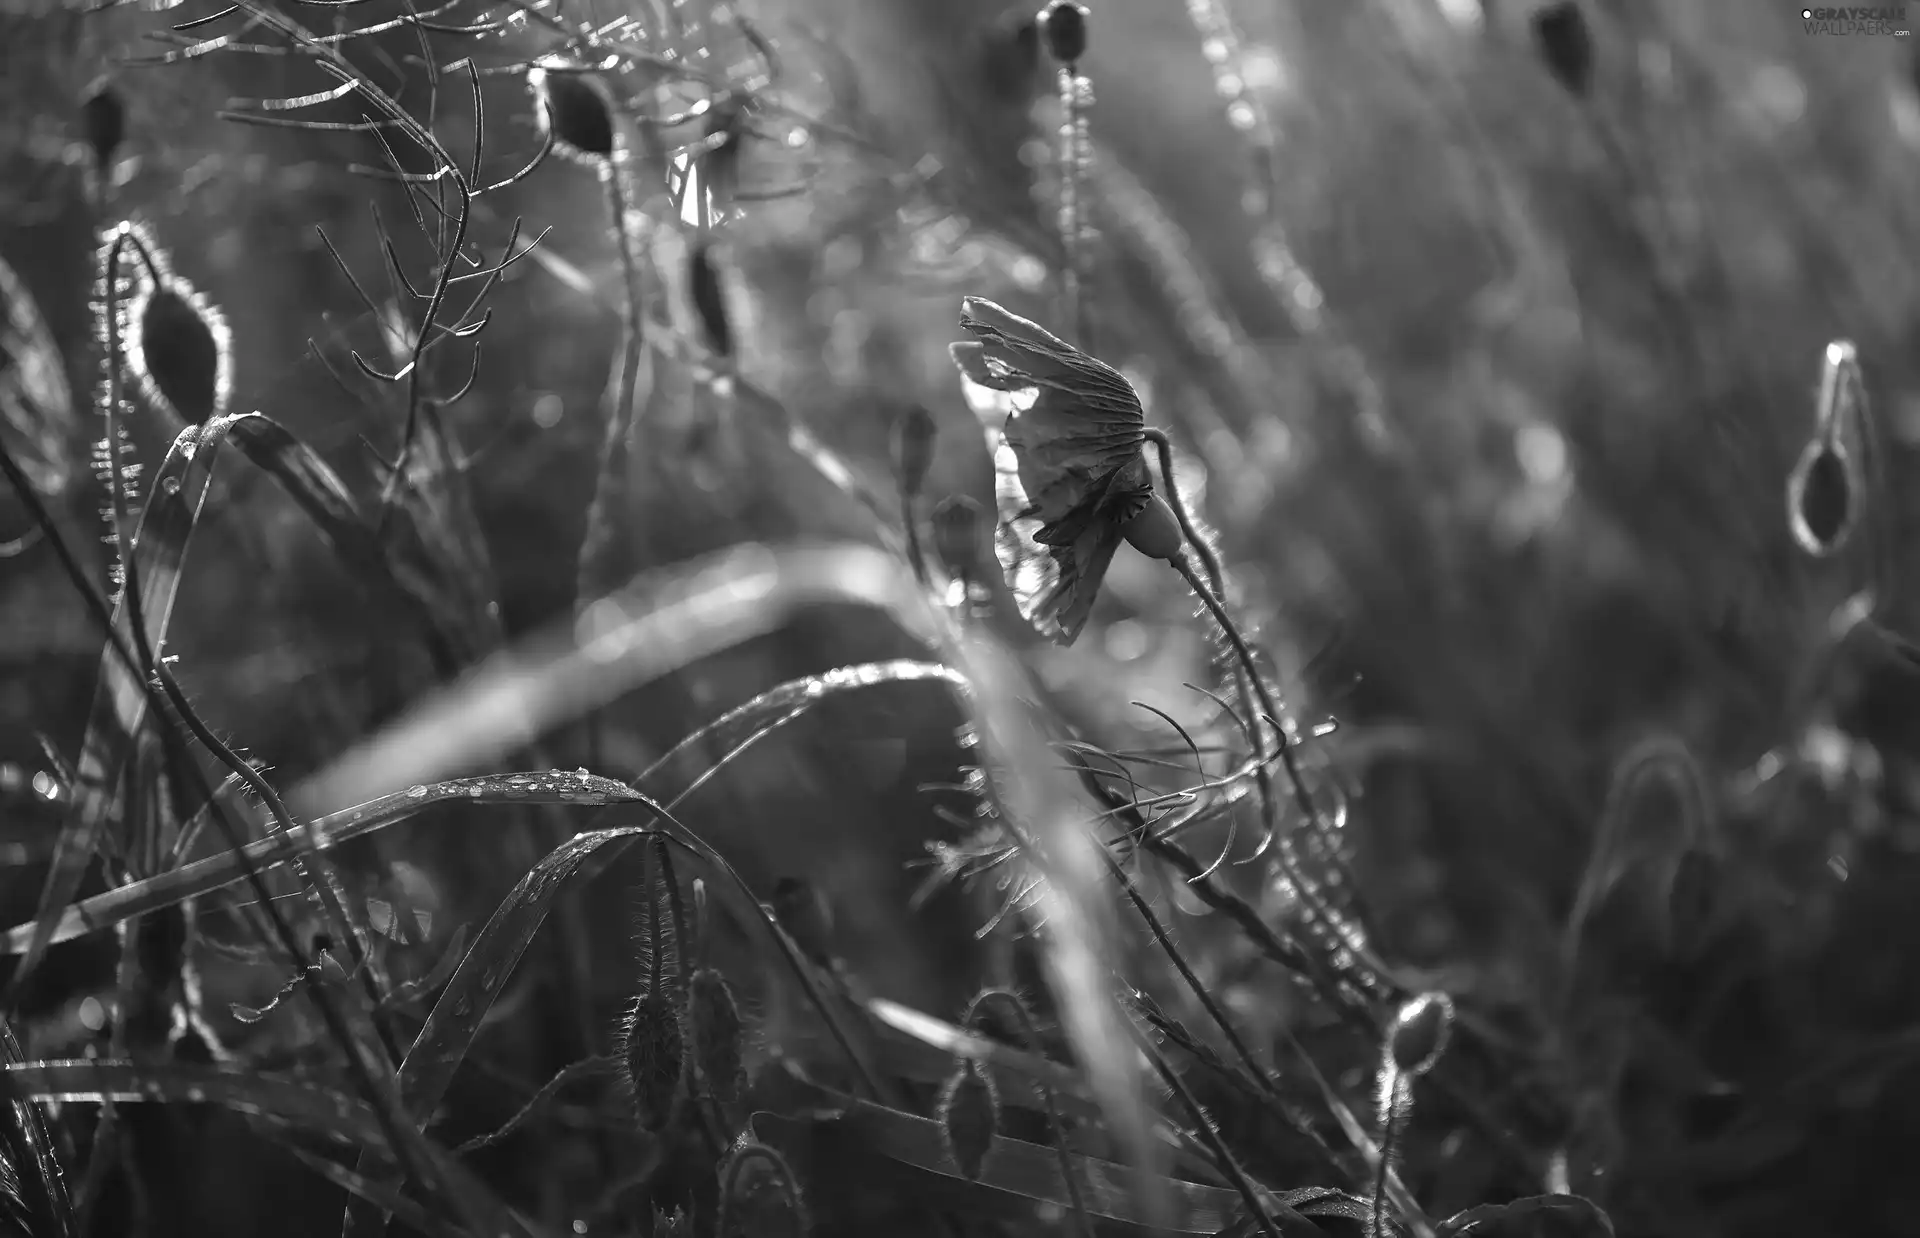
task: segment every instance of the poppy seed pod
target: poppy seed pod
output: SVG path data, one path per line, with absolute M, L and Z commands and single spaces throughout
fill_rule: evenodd
M 590 75 L 550 70 L 537 66 L 528 72 L 528 84 L 539 105 L 538 122 L 563 153 L 592 162 L 609 159 L 614 151 L 615 129 L 611 104 L 602 87 Z
M 1445 1050 L 1450 1035 L 1454 1013 L 1452 1001 L 1444 992 L 1430 992 L 1418 995 L 1402 1006 L 1389 1033 L 1389 1054 L 1395 1069 L 1403 1075 L 1418 1076 L 1430 1070 Z
M 104 172 L 110 167 L 114 156 L 125 136 L 126 118 L 124 103 L 119 94 L 104 80 L 93 88 L 81 105 L 82 128 L 97 170 Z
M 892 422 L 890 440 L 895 472 L 902 493 L 911 499 L 919 496 L 932 465 L 937 437 L 937 426 L 932 414 L 922 406 L 915 404 L 898 411 Z
M 954 1164 L 969 1181 L 977 1181 L 998 1129 L 999 1105 L 997 1090 L 990 1076 L 977 1062 L 966 1060 L 960 1062 L 941 1090 L 937 1110 L 944 1143 Z
M 1041 13 L 1042 32 L 1049 53 L 1055 60 L 1063 64 L 1072 65 L 1082 58 L 1087 48 L 1088 36 L 1087 24 L 1089 13 L 1086 7 L 1071 0 L 1054 0 Z
M 1591 86 L 1594 67 L 1594 47 L 1591 32 L 1578 0 L 1557 0 L 1537 10 L 1532 17 L 1532 30 L 1535 43 L 1551 74 L 1564 88 L 1577 97 L 1586 98 Z

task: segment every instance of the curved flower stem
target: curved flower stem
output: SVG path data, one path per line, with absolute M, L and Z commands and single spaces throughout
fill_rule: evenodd
M 1318 829 L 1322 821 L 1297 760 L 1294 742 L 1282 723 L 1280 709 L 1256 663 L 1250 646 L 1224 605 L 1224 575 L 1217 557 L 1200 536 L 1174 483 L 1171 442 L 1163 430 L 1149 429 L 1144 434 L 1156 446 L 1167 497 L 1187 542 L 1201 560 L 1209 579 L 1203 582 L 1184 550 L 1169 561 L 1203 603 L 1237 656 L 1236 685 L 1249 713 L 1257 702 L 1259 713 L 1275 732 L 1279 758 L 1287 774 L 1295 806 L 1308 824 Z M 1281 866 L 1311 918 L 1329 931 L 1379 978 L 1391 977 L 1383 963 L 1350 939 L 1351 935 L 1340 931 L 1341 917 L 1323 902 L 1313 884 L 1303 880 L 1283 848 L 1277 852 Z M 1260 740 L 1261 728 L 1253 727 L 1263 803 L 1272 804 L 1270 786 L 1265 777 L 1267 749 Z

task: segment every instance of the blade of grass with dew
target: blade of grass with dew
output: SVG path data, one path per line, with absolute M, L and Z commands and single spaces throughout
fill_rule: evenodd
M 39 1106 L 27 1097 L 9 1092 L 11 1103 L 0 1125 L 0 1147 L 10 1165 L 20 1200 L 34 1224 L 33 1232 L 55 1238 L 67 1238 L 75 1232 L 74 1218 L 56 1149 Z M 25 1059 L 9 1022 L 0 1018 L 0 1055 L 8 1072 L 18 1068 Z
M 793 720 L 782 714 L 807 710 L 828 697 L 888 684 L 941 680 L 957 686 L 965 684 L 959 673 L 944 664 L 904 659 L 839 667 L 820 674 L 791 680 L 771 688 L 684 737 L 635 779 L 635 784 L 658 798 L 666 797 L 660 781 L 682 767 L 695 763 L 710 764 L 710 753 L 730 749 L 764 726 Z
M 406 820 L 439 803 L 500 804 L 540 803 L 577 806 L 603 806 L 638 801 L 625 784 L 588 774 L 547 771 L 483 776 L 412 787 L 314 820 L 286 837 L 268 837 L 249 844 L 239 856 L 229 850 L 65 907 L 55 922 L 50 943 L 56 944 L 245 880 L 247 862 L 263 871 L 290 861 L 306 847 L 323 852 Z M 19 954 L 28 948 L 38 924 L 15 926 L 0 939 L 0 954 Z
M 975 1180 L 966 1178 L 952 1162 L 938 1121 L 862 1100 L 816 1083 L 795 1079 L 795 1086 L 811 1094 L 815 1109 L 836 1115 L 869 1147 L 885 1158 L 991 1193 L 1066 1209 L 1073 1200 L 1061 1173 L 1057 1149 L 997 1134 Z M 1143 1209 L 1132 1181 L 1138 1171 L 1111 1161 L 1069 1152 L 1070 1160 L 1086 1188 L 1083 1196 L 1088 1212 L 1096 1218 L 1163 1232 L 1214 1235 L 1228 1228 L 1245 1209 L 1239 1194 L 1231 1189 L 1162 1176 L 1156 1184 L 1166 1204 L 1158 1216 Z M 1323 1232 L 1297 1210 L 1296 1199 L 1310 1207 L 1333 1205 L 1337 1216 L 1362 1202 L 1330 1188 L 1312 1187 L 1290 1192 L 1262 1191 L 1267 1203 L 1289 1229 L 1303 1238 L 1321 1238 Z M 756 1137 L 784 1143 L 775 1132 L 785 1129 L 804 1139 L 807 1120 L 760 1111 L 751 1120 Z
M 563 621 L 484 661 L 462 680 L 443 690 L 294 790 L 291 800 L 303 811 L 312 812 L 448 776 L 528 745 L 543 733 L 692 662 L 778 629 L 804 607 L 829 603 L 865 605 L 888 611 L 909 628 L 932 626 L 932 613 L 904 565 L 881 550 L 847 544 L 771 546 L 756 544 L 729 549 L 646 574 L 627 587 L 587 607 L 577 619 Z
M 73 782 L 70 815 L 57 840 L 23 958 L 8 987 L 15 993 L 52 943 L 56 924 L 81 887 L 112 812 L 121 772 L 147 716 L 148 699 L 139 680 L 110 640 L 101 657 L 100 672 Z M 185 556 L 205 503 L 220 447 L 235 419 L 221 416 L 181 431 L 158 470 L 130 552 L 134 560 L 150 648 L 161 649 L 176 599 Z M 113 611 L 114 638 L 128 651 L 137 648 L 131 634 L 132 612 L 123 596 Z M 122 839 L 123 849 L 135 854 L 146 850 Z

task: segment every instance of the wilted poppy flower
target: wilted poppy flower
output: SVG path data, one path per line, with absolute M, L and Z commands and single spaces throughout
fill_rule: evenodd
M 1122 539 L 1154 558 L 1173 559 L 1182 551 L 1181 531 L 1171 511 L 1154 492 L 1144 451 L 1145 419 L 1138 395 L 1118 371 L 988 300 L 966 298 L 960 325 L 976 339 L 949 346 L 954 362 L 971 382 L 997 391 L 1031 393 L 1031 399 L 1008 416 L 1003 431 L 993 431 L 1001 511 L 997 549 L 1012 592 L 1029 621 L 1062 644 L 1072 644 L 1086 623 L 1096 592 Z M 1028 542 L 1046 549 L 1046 556 L 1034 553 Z

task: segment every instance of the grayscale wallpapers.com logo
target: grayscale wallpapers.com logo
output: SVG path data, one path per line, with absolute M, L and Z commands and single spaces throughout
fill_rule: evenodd
M 1911 34 L 1906 5 L 1876 7 L 1804 8 L 1801 15 L 1806 33 L 1820 35 L 1875 35 L 1906 37 Z

